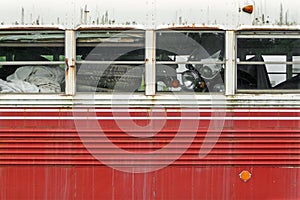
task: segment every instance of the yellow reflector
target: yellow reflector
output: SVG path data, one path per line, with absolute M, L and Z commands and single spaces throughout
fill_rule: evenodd
M 241 180 L 244 180 L 242 181 L 247 182 L 251 177 L 252 176 L 250 172 L 246 170 L 242 171 L 239 175 Z
M 247 13 L 252 14 L 253 10 L 253 5 L 248 5 L 244 7 L 243 6 L 242 10 Z

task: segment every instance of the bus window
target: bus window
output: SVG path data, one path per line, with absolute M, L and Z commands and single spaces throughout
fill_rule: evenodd
M 133 29 L 127 30 L 100 29 L 98 30 L 82 30 L 77 32 L 76 59 L 77 66 L 76 79 L 76 87 L 77 92 L 112 92 L 116 91 L 123 92 L 141 92 L 145 90 L 144 82 L 145 64 L 145 31 Z
M 2 30 L 0 33 L 0 93 L 59 93 L 65 91 L 64 54 L 64 31 L 56 30 Z
M 263 32 L 257 32 L 254 34 L 239 34 L 237 37 L 237 90 L 264 90 L 287 89 L 300 89 L 299 57 L 300 53 L 300 38 L 292 32 L 281 33 L 277 32 L 271 34 Z
M 201 93 L 208 92 L 224 92 L 224 81 L 223 83 L 225 60 L 224 61 L 225 45 L 225 35 L 223 31 L 215 30 L 217 31 L 199 30 L 158 30 L 156 36 L 156 90 L 159 92 L 197 92 Z

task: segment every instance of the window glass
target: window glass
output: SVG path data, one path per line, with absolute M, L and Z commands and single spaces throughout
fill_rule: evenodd
M 223 31 L 211 31 L 177 30 L 176 31 L 170 30 L 159 30 L 156 35 L 156 90 L 159 92 L 165 92 L 169 91 L 176 92 L 197 92 L 201 93 L 208 92 L 224 92 L 224 84 L 223 80 L 225 63 L 224 59 L 225 47 L 225 35 Z
M 64 60 L 64 31 L 50 31 L 42 30 L 20 31 L 0 31 L 0 93 L 59 93 L 64 91 L 65 85 Z
M 137 92 L 145 90 L 144 82 L 145 64 L 145 31 L 139 30 L 115 30 L 110 29 L 106 30 L 77 31 L 77 35 L 76 59 L 77 65 L 76 90 L 79 92 Z
M 286 34 L 268 35 L 242 35 L 238 36 L 237 43 L 237 89 L 255 90 L 268 89 L 272 90 L 275 89 L 300 89 L 299 61 L 300 49 L 300 39 L 293 35 Z

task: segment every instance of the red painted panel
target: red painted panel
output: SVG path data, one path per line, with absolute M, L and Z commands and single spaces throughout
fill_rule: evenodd
M 192 127 L 185 127 L 179 137 L 177 133 L 180 119 L 169 119 L 164 126 L 154 137 L 146 138 L 132 137 L 120 129 L 114 120 L 99 120 L 105 135 L 99 136 L 99 130 L 95 129 L 80 130 L 82 135 L 78 134 L 71 111 L 61 111 L 49 108 L 47 112 L 40 108 L 34 112 L 34 107 L 30 111 L 19 108 L 14 111 L 0 112 L 1 117 L 11 117 L 11 120 L 0 119 L 0 199 L 7 199 L 300 199 L 300 146 L 299 111 L 287 110 L 275 111 L 266 109 L 246 112 L 235 108 L 226 114 L 227 118 L 220 136 L 215 130 L 207 131 L 210 121 L 202 118 L 194 136 Z M 136 167 L 142 165 L 149 166 L 149 162 L 156 166 L 167 162 L 171 155 L 183 153 L 177 160 L 161 170 L 149 173 L 124 173 L 105 166 L 91 155 L 82 142 L 83 140 L 91 145 L 94 154 L 107 154 L 107 159 L 116 154 L 115 149 L 106 142 L 105 137 L 112 143 L 129 152 L 134 152 L 133 156 L 119 154 L 123 159 L 128 161 L 140 159 Z M 169 149 L 164 159 L 153 158 L 149 161 L 143 154 L 163 148 L 176 137 L 180 138 L 175 147 Z M 208 155 L 200 159 L 199 152 L 206 138 L 211 142 L 216 141 Z M 239 173 L 243 170 L 248 170 L 253 175 L 247 183 L 239 179 Z M 99 117 L 113 117 L 112 112 L 107 108 L 104 112 L 100 107 L 95 114 Z M 180 117 L 180 113 L 169 110 L 165 115 L 169 117 Z M 138 113 L 131 113 L 131 116 L 149 116 L 147 112 L 142 110 Z M 152 133 L 151 129 L 129 131 L 132 133 Z M 206 111 L 202 113 L 200 108 L 200 117 L 209 117 L 213 114 Z M 193 142 L 186 151 L 181 152 L 191 138 Z M 145 125 L 149 122 L 145 119 L 136 120 L 141 124 Z M 115 112 L 115 116 L 124 116 L 122 112 Z M 40 120 L 22 117 L 42 117 Z M 121 160 L 114 160 L 115 168 Z M 255 119 L 262 116 L 263 120 Z M 206 144 L 205 149 L 211 146 Z
M 57 166 L 22 166 L 18 167 L 14 166 L 0 168 L 0 199 L 62 199 L 66 200 L 93 199 L 153 199 L 157 200 L 166 199 L 238 199 L 300 199 L 300 193 L 299 187 L 300 181 L 300 168 L 285 168 L 263 167 L 248 166 L 240 167 L 217 167 L 213 166 L 201 167 L 168 167 L 156 172 L 143 174 L 125 173 L 113 170 L 107 167 L 85 167 L 75 166 L 71 167 Z M 239 178 L 239 173 L 243 170 L 248 170 L 253 175 L 246 183 Z

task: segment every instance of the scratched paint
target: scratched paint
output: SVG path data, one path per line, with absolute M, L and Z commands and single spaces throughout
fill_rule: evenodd
M 300 198 L 300 194 L 298 189 L 300 177 L 299 158 L 300 152 L 298 122 L 287 120 L 281 121 L 280 116 L 295 116 L 299 114 L 287 110 L 282 110 L 263 109 L 258 112 L 245 109 L 233 109 L 231 114 L 237 118 L 226 125 L 217 143 L 210 153 L 204 159 L 199 159 L 198 154 L 201 142 L 205 134 L 205 130 L 199 129 L 192 145 L 182 156 L 171 165 L 158 171 L 138 174 L 121 172 L 103 165 L 87 152 L 76 132 L 74 124 L 71 119 L 61 120 L 59 124 L 55 119 L 41 119 L 37 125 L 24 127 L 24 124 L 30 124 L 32 120 L 21 118 L 8 121 L 1 120 L 0 139 L 0 189 L 1 199 L 125 199 L 244 199 L 271 198 L 294 199 Z M 137 148 L 160 148 L 174 136 L 173 127 L 176 127 L 176 121 L 169 120 L 165 128 L 148 144 L 144 141 L 134 140 L 118 131 L 117 127 L 113 128 L 111 121 L 101 122 L 105 128 L 105 123 L 109 123 L 105 131 L 110 137 L 111 141 L 125 149 L 131 150 Z M 13 114 L 20 116 L 30 113 L 38 116 L 57 115 L 56 108 L 41 109 L 27 108 L 25 114 L 22 108 L 12 111 L 2 108 L 1 116 L 9 116 Z M 273 127 L 273 119 L 267 120 L 263 124 L 256 120 L 249 122 L 239 121 L 239 117 L 246 116 L 274 116 L 275 111 L 279 116 Z M 245 170 L 251 172 L 251 178 L 246 182 L 240 179 L 240 173 Z M 110 149 L 105 149 L 105 144 L 95 145 L 99 153 L 105 152 L 110 153 Z M 59 111 L 60 116 L 69 116 L 68 109 L 63 109 Z M 177 115 L 176 110 L 168 109 L 167 116 Z M 88 132 L 86 136 L 90 138 L 97 137 L 96 132 Z M 147 109 L 139 109 L 141 113 L 147 114 Z M 189 133 L 187 128 L 185 137 L 189 137 Z M 102 109 L 107 114 L 109 108 Z M 101 115 L 101 108 L 97 110 Z M 182 137 L 182 142 L 186 141 Z

